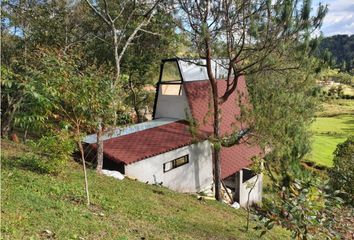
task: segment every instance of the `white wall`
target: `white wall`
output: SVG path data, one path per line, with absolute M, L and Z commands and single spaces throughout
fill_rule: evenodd
M 162 185 L 179 192 L 198 192 L 206 189 L 211 186 L 213 182 L 212 167 L 212 162 L 211 147 L 208 141 L 202 142 L 183 147 L 178 149 L 145 159 L 141 161 L 131 164 L 125 166 L 125 174 L 129 176 L 137 178 L 140 182 L 148 182 L 151 184 L 163 182 Z M 183 165 L 164 173 L 163 170 L 163 164 L 187 154 L 189 154 L 189 163 Z
M 257 175 L 249 179 L 243 183 L 242 184 L 243 170 L 241 170 L 239 175 L 241 182 L 240 180 L 239 197 L 239 204 L 243 207 L 247 207 L 248 195 L 249 192 L 255 183 L 255 186 L 251 192 L 250 195 L 250 199 L 249 204 L 251 205 L 254 203 L 258 203 L 262 201 L 262 186 L 263 178 L 262 174 L 258 174 L 258 181 L 257 179 Z
M 257 179 L 257 181 L 250 195 L 250 206 L 254 203 L 260 203 L 262 200 L 262 193 L 263 175 L 261 174 L 258 175 L 258 181 L 256 176 L 254 176 L 244 182 L 243 181 L 244 170 L 240 170 L 240 171 L 231 176 L 226 179 L 223 180 L 226 186 L 234 190 L 234 200 L 238 202 L 242 207 L 247 207 L 248 195 L 248 194 L 255 182 Z
M 182 84 L 181 88 L 182 87 L 181 95 L 162 95 L 162 84 L 159 88 L 159 92 L 157 100 L 155 116 L 155 118 L 163 118 L 161 117 L 167 118 L 186 119 L 186 111 L 190 113 L 188 104 L 184 89 Z

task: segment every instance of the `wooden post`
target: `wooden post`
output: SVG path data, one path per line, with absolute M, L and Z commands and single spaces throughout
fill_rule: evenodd
M 103 164 L 103 148 L 102 131 L 102 120 L 100 119 L 98 123 L 97 136 L 97 147 L 98 145 L 97 152 L 97 166 L 96 170 L 99 174 L 100 173 L 102 172 Z
M 85 187 L 87 202 L 88 207 L 90 204 L 89 191 L 88 186 L 89 188 L 88 183 L 87 174 L 85 160 L 84 154 L 84 150 L 82 145 L 81 140 L 78 141 L 79 149 L 81 154 L 81 158 L 82 160 L 84 173 L 85 183 Z

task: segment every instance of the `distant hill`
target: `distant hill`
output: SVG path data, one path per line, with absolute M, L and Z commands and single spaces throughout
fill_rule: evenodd
M 347 71 L 349 72 L 354 69 L 354 35 L 336 35 L 327 37 L 322 40 L 319 47 L 319 55 L 324 55 L 327 51 L 330 52 L 332 61 L 332 67 L 341 68 L 342 71 Z

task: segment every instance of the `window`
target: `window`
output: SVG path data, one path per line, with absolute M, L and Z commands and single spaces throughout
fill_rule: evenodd
M 163 168 L 164 172 L 167 172 L 180 166 L 187 164 L 189 161 L 189 155 L 186 155 L 181 157 L 165 163 L 163 164 Z
M 206 60 L 202 59 L 186 60 L 181 59 L 178 61 L 182 74 L 182 75 L 185 81 L 192 81 L 205 80 L 209 79 L 207 72 L 206 64 Z M 216 79 L 226 79 L 228 75 L 228 69 L 229 63 L 228 59 L 215 59 L 217 60 L 212 60 L 211 65 L 212 70 Z
M 181 84 L 161 84 L 161 87 L 162 95 L 170 95 L 177 96 L 181 95 Z
M 161 82 L 181 82 L 181 77 L 177 63 L 177 61 L 166 61 L 163 66 L 163 70 L 161 78 Z
M 177 61 L 173 60 L 169 61 L 167 61 L 163 63 L 162 73 L 160 81 L 161 94 L 164 95 L 170 95 L 177 96 L 181 95 L 181 85 L 182 81 Z
M 243 169 L 243 178 L 242 182 L 244 183 L 249 180 L 255 176 L 257 175 L 252 171 L 248 169 Z

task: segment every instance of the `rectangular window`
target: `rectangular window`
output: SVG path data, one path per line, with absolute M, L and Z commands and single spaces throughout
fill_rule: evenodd
M 189 155 L 186 155 L 181 157 L 165 163 L 163 164 L 163 168 L 164 172 L 167 172 L 173 169 L 186 164 L 189 162 Z
M 161 84 L 162 95 L 172 95 L 177 96 L 181 95 L 181 84 Z
M 177 81 L 181 82 L 181 77 L 178 66 L 177 61 L 166 61 L 163 66 L 163 70 L 161 78 L 161 82 L 166 82 Z

